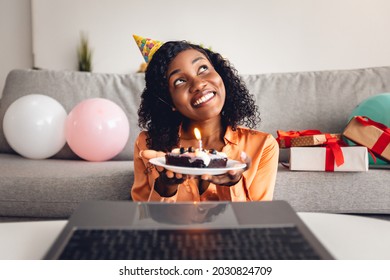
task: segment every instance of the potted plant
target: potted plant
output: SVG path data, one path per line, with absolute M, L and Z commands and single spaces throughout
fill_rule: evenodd
M 86 34 L 82 32 L 80 38 L 80 45 L 79 45 L 77 50 L 78 62 L 78 70 L 81 71 L 88 72 L 92 72 L 92 51 L 90 48 L 88 38 Z

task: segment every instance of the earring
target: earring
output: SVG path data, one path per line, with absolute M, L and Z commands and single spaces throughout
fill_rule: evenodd
M 172 109 L 172 111 L 176 111 L 176 108 L 175 107 L 171 107 Z

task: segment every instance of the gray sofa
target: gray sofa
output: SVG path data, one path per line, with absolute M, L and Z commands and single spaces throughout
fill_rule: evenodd
M 39 219 L 67 218 L 82 200 L 128 200 L 133 179 L 133 149 L 134 141 L 139 131 L 137 124 L 137 112 L 144 83 L 144 74 L 129 74 L 129 75 L 40 70 L 13 70 L 8 75 L 0 103 L 0 215 L 2 220 L 14 218 Z M 124 150 L 112 160 L 104 162 L 88 162 L 77 157 L 67 145 L 57 154 L 50 159 L 34 160 L 24 158 L 14 152 L 5 139 L 2 126 L 4 114 L 11 103 L 22 96 L 35 93 L 48 95 L 59 101 L 69 113 L 74 106 L 86 98 L 101 97 L 115 101 L 126 113 L 130 123 L 130 138 Z M 276 130 L 291 130 L 318 129 L 324 132 L 342 132 L 346 124 L 348 116 L 357 104 L 369 96 L 390 91 L 390 67 L 373 68 L 349 70 L 247 75 L 242 76 L 250 91 L 255 97 L 261 113 L 262 121 L 258 129 L 271 133 L 276 136 Z M 390 170 L 371 169 L 367 172 L 292 172 L 280 164 L 277 177 L 274 199 L 285 199 L 298 211 L 371 214 L 390 214 Z M 288 150 L 281 150 L 280 161 L 288 161 Z

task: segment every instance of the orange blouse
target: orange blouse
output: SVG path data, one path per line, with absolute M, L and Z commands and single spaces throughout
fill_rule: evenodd
M 230 187 L 216 185 L 211 183 L 205 192 L 200 195 L 196 183 L 194 179 L 188 179 L 178 185 L 178 190 L 174 196 L 170 197 L 161 197 L 154 189 L 154 183 L 159 174 L 155 168 L 146 160 L 139 156 L 140 151 L 148 149 L 146 145 L 146 132 L 141 132 L 138 137 L 135 143 L 134 154 L 134 183 L 131 190 L 132 199 L 135 201 L 160 201 L 165 202 L 188 201 L 207 201 L 212 200 L 245 201 L 249 201 L 272 200 L 277 172 L 279 152 L 279 147 L 274 137 L 270 134 L 242 127 L 238 127 L 235 132 L 229 126 L 224 137 L 225 145 L 221 151 L 227 155 L 229 159 L 240 160 L 240 155 L 243 150 L 253 160 L 250 168 L 244 172 L 241 180 L 235 185 Z

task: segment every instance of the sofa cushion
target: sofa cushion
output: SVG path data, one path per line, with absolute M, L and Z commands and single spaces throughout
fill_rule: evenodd
M 63 218 L 69 217 L 82 200 L 130 200 L 130 191 L 133 180 L 133 161 L 88 162 L 84 161 L 51 159 L 45 160 L 35 160 L 25 159 L 17 155 L 5 154 L 0 154 L 0 171 L 2 181 L 0 185 L 0 216 L 21 217 Z M 277 175 L 274 199 L 288 201 L 296 211 L 307 212 L 390 214 L 390 184 L 382 184 L 390 180 L 390 173 L 385 170 L 371 170 L 367 172 L 300 172 L 290 171 L 280 164 Z
M 6 154 L 0 154 L 0 172 L 1 176 L 0 193 L 0 216 L 46 217 L 67 218 L 82 200 L 130 200 L 130 191 L 133 180 L 133 161 L 127 161 L 90 162 L 77 160 L 68 160 L 52 159 L 38 160 L 26 159 L 18 155 Z
M 390 214 L 390 184 L 384 182 L 390 182 L 390 173 L 388 170 L 370 169 L 369 172 L 317 172 L 291 171 L 280 164 L 277 175 L 274 195 L 274 199 L 287 200 L 293 207 L 296 211 L 313 212 L 342 213 L 375 213 Z
M 4 115 L 7 109 L 16 99 L 29 94 L 43 94 L 52 97 L 61 103 L 68 113 L 80 102 L 89 98 L 99 97 L 108 99 L 119 105 L 124 111 L 128 117 L 130 128 L 130 133 L 129 140 L 122 152 L 117 155 L 113 160 L 132 160 L 133 156 L 134 142 L 139 132 L 138 123 L 138 115 L 137 113 L 140 101 L 140 96 L 144 87 L 144 74 L 138 74 L 126 75 L 114 74 L 92 73 L 69 71 L 35 70 L 12 70 L 7 77 L 2 98 L 0 101 L 0 120 L 3 120 Z M 2 121 L 0 123 L 0 152 L 7 153 L 15 153 L 9 145 L 6 140 L 3 133 L 3 126 Z M 71 150 L 67 144 L 60 152 L 56 154 L 53 158 L 64 159 L 80 159 Z

